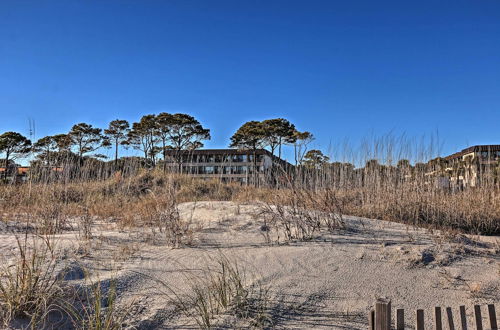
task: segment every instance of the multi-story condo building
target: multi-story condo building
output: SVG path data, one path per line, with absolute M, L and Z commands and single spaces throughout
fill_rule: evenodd
M 293 166 L 287 162 L 273 155 L 268 151 L 264 149 L 250 150 L 224 149 L 199 149 L 195 150 L 184 151 L 168 150 L 165 164 L 171 172 L 183 173 L 195 177 L 206 179 L 218 179 L 224 182 L 257 183 L 271 182 L 272 180 L 276 180 L 285 175 Z
M 467 148 L 444 158 L 445 164 L 445 172 L 449 175 L 450 184 L 461 187 L 476 187 L 487 182 L 495 182 L 499 180 L 500 168 L 500 145 L 475 145 Z

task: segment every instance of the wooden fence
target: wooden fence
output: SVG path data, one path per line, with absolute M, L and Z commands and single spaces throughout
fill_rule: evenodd
M 382 297 L 376 301 L 374 309 L 370 311 L 369 318 L 369 330 L 391 330 L 391 301 Z M 489 321 L 485 322 L 483 328 L 483 317 L 481 313 L 481 305 L 474 305 L 474 322 L 476 330 L 498 330 L 497 318 L 494 304 L 489 304 L 487 307 Z M 452 308 L 446 307 L 446 317 L 443 318 L 441 307 L 435 307 L 434 312 L 434 325 L 432 329 L 439 330 L 445 329 L 444 325 L 447 324 L 446 329 L 455 330 L 460 328 L 455 326 Z M 395 318 L 396 330 L 403 330 L 407 325 L 405 322 L 405 309 L 397 309 Z M 425 330 L 425 317 L 424 310 L 418 309 L 416 312 L 416 320 L 415 329 L 420 330 Z M 459 307 L 461 330 L 468 330 L 466 311 L 465 305 Z

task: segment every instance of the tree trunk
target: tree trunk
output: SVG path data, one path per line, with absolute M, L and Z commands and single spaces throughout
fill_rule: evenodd
M 166 163 L 166 143 L 164 137 L 162 140 L 162 145 L 163 161 L 163 170 L 165 173 L 167 168 Z
M 182 167 L 181 156 L 182 158 L 181 154 L 180 149 L 176 149 L 176 160 L 178 164 L 178 173 L 181 173 Z
M 8 169 L 8 164 L 10 155 L 10 151 L 8 148 L 6 152 L 5 165 L 5 170 L 3 174 L 5 180 L 7 179 Z
M 253 160 L 254 166 L 253 171 L 254 181 L 253 183 L 256 188 L 257 186 L 257 179 L 258 175 L 257 166 L 256 152 L 256 148 L 254 148 L 253 151 Z
M 79 162 L 80 166 L 83 166 L 83 153 L 81 148 L 80 148 L 78 156 L 79 158 Z
M 115 144 L 115 163 L 114 161 L 115 165 L 115 172 L 117 169 L 118 153 L 118 142 L 116 139 Z
M 297 150 L 297 146 L 294 142 L 294 154 L 295 164 L 297 167 L 298 163 L 298 159 Z

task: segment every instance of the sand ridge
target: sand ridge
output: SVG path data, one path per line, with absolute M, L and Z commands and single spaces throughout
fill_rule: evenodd
M 439 233 L 391 222 L 345 216 L 346 228 L 333 233 L 321 232 L 313 240 L 267 243 L 262 228 L 263 223 L 260 205 L 210 201 L 179 204 L 180 215 L 196 229 L 191 245 L 176 249 L 155 242 L 147 228 L 119 231 L 112 228 L 102 229 L 90 244 L 88 255 L 82 253 L 80 262 L 99 275 L 99 279 L 116 278 L 120 302 L 133 302 L 135 312 L 131 324 L 140 329 L 165 328 L 197 328 L 196 323 L 181 313 L 171 301 L 167 286 L 181 296 L 191 290 L 185 274 L 196 274 L 203 271 L 221 253 L 244 268 L 249 282 L 264 285 L 269 289 L 268 313 L 275 329 L 362 329 L 366 327 L 368 311 L 376 297 L 385 296 L 391 299 L 394 307 L 407 309 L 408 324 L 414 324 L 414 311 L 418 308 L 428 310 L 428 326 L 430 326 L 430 311 L 436 306 L 457 308 L 466 304 L 468 314 L 472 313 L 472 305 L 500 302 L 500 261 L 495 238 L 461 237 L 449 240 Z M 229 315 L 221 315 L 217 323 L 223 328 L 246 327 L 244 323 Z M 12 234 L 3 233 L 0 242 L 0 249 L 6 256 L 12 249 Z M 75 245 L 74 232 L 60 235 L 60 246 Z

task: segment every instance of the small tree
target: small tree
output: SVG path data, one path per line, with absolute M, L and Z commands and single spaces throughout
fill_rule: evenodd
M 313 134 L 307 131 L 301 132 L 296 130 L 294 133 L 294 143 L 293 141 L 294 148 L 295 164 L 297 165 L 301 164 L 307 151 L 307 147 L 314 139 Z
M 329 162 L 329 157 L 323 154 L 320 150 L 314 149 L 312 149 L 305 154 L 303 162 L 304 166 L 308 167 L 309 168 L 319 169 Z
M 168 147 L 169 135 L 171 127 L 170 127 L 172 119 L 172 114 L 162 112 L 156 116 L 156 134 L 161 144 L 161 150 L 163 158 L 163 165 L 164 171 L 166 168 L 166 155 Z
M 181 150 L 193 150 L 204 146 L 201 141 L 210 139 L 211 138 L 209 129 L 205 129 L 194 117 L 186 114 L 177 113 L 170 116 L 168 120 L 166 120 L 166 125 L 168 129 L 168 133 L 169 139 L 172 149 L 180 151 Z
M 105 142 L 105 145 L 108 146 L 114 145 L 115 151 L 115 155 L 114 162 L 116 167 L 118 159 L 118 153 L 120 145 L 126 145 L 128 140 L 127 137 L 129 130 L 129 125 L 128 121 L 116 119 L 110 122 L 108 128 L 104 130 L 104 133 L 107 138 L 107 142 Z
M 275 119 L 269 119 L 262 122 L 263 129 L 265 134 L 265 138 L 264 140 L 271 149 L 271 152 L 274 156 L 275 149 L 278 148 L 278 157 L 282 158 L 281 157 L 281 153 L 282 145 L 286 143 L 292 143 L 295 141 L 295 137 L 294 133 L 296 132 L 295 126 L 285 119 L 281 118 Z
M 22 156 L 26 154 L 30 151 L 31 141 L 22 135 L 16 132 L 7 132 L 0 135 L 0 153 L 5 155 L 4 160 L 6 169 L 4 172 L 4 177 L 7 177 L 7 168 L 9 164 L 9 160 Z
M 152 114 L 141 117 L 140 121 L 132 124 L 132 129 L 128 132 L 127 137 L 127 142 L 125 143 L 132 145 L 134 149 L 142 151 L 146 160 L 151 158 L 154 166 L 154 157 L 152 157 L 151 152 L 157 142 L 156 131 L 157 126 L 156 121 L 156 116 Z
M 69 161 L 73 162 L 77 156 L 71 152 L 71 147 L 73 143 L 71 137 L 67 134 L 59 134 L 51 136 L 47 136 L 40 139 L 34 144 L 34 150 L 37 154 L 37 158 L 35 163 L 40 163 L 49 166 L 61 164 L 65 162 Z
M 249 121 L 241 126 L 234 134 L 231 138 L 231 142 L 230 147 L 235 147 L 239 149 L 246 149 L 254 151 L 264 146 L 266 137 L 262 123 L 257 121 Z
M 52 156 L 56 153 L 58 149 L 58 145 L 56 139 L 52 136 L 47 136 L 38 140 L 33 146 L 36 153 L 38 153 L 38 158 L 46 165 L 51 165 L 54 161 Z
M 234 134 L 231 138 L 231 142 L 230 147 L 234 147 L 240 149 L 252 150 L 253 156 L 253 161 L 254 169 L 256 168 L 256 150 L 264 146 L 266 137 L 262 123 L 257 121 L 249 121 L 241 126 Z M 256 175 L 257 170 L 254 170 L 254 175 Z
M 68 134 L 58 134 L 53 136 L 53 138 L 57 146 L 57 152 L 61 153 L 64 152 L 69 152 L 73 143 L 70 135 Z
M 364 169 L 366 170 L 364 171 L 369 171 L 379 173 L 382 167 L 382 166 L 377 159 L 368 159 L 370 160 L 366 161 Z
M 407 169 L 411 167 L 410 161 L 407 159 L 400 159 L 397 163 L 396 167 L 399 169 Z
M 92 152 L 98 149 L 101 145 L 103 138 L 101 134 L 102 129 L 92 127 L 92 125 L 84 123 L 80 123 L 73 126 L 71 130 L 68 134 L 72 141 L 72 145 L 76 147 L 77 153 L 81 165 L 83 162 L 83 156 L 88 153 Z
M 168 148 L 174 150 L 180 171 L 181 165 L 180 151 L 185 150 L 194 150 L 203 147 L 202 140 L 208 140 L 211 138 L 210 134 L 210 130 L 203 127 L 198 120 L 187 114 L 178 113 L 171 115 L 166 115 L 161 121 L 161 125 L 162 129 L 168 138 L 169 145 Z
M 398 175 L 399 173 L 400 179 L 400 180 L 404 180 L 406 176 L 410 175 L 412 170 L 412 167 L 410 161 L 407 159 L 399 159 L 396 166 L 397 170 Z

